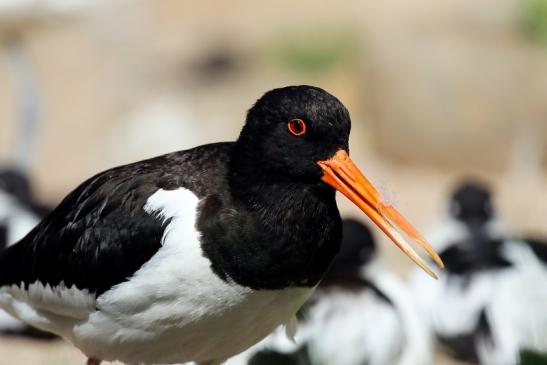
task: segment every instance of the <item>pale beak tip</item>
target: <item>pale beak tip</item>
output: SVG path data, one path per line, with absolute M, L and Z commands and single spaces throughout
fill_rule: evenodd
M 445 267 L 444 263 L 441 258 L 437 256 L 434 260 L 436 264 L 440 269 L 444 269 Z
M 418 266 L 424 270 L 429 276 L 436 280 L 438 280 L 438 275 L 424 263 L 418 263 Z
M 415 239 L 425 250 L 430 256 L 433 260 L 437 267 L 441 268 L 439 269 L 444 269 L 445 267 L 444 263 L 438 254 L 425 239 L 421 238 L 415 238 Z
M 435 253 L 431 256 L 436 265 L 441 269 L 444 269 L 445 266 L 443 261 L 442 260 L 436 252 L 433 252 Z

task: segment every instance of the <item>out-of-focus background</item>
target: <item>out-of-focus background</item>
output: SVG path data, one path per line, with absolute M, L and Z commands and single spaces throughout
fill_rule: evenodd
M 207 142 L 235 140 L 244 121 L 245 112 L 260 95 L 275 87 L 294 84 L 310 84 L 322 87 L 338 97 L 350 109 L 353 125 L 350 143 L 352 157 L 362 169 L 416 226 L 425 231 L 446 213 L 449 194 L 460 180 L 471 175 L 492 186 L 498 214 L 512 233 L 547 237 L 547 0 L 435 1 L 431 0 L 318 2 L 281 0 L 267 4 L 255 1 L 77 0 L 0 0 L 0 167 L 14 166 L 28 173 L 35 195 L 41 203 L 54 205 L 80 182 L 103 169 Z M 85 361 L 78 351 L 59 341 L 44 342 L 0 336 L 0 364 L 77 364 Z M 381 251 L 391 270 L 404 278 L 412 264 L 382 237 Z M 434 364 L 459 364 L 438 350 Z M 360 214 L 342 198 L 340 207 L 345 216 Z

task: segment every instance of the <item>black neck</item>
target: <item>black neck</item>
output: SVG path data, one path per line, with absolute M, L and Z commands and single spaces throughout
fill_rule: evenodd
M 341 237 L 341 221 L 335 201 L 335 191 L 318 180 L 314 182 L 290 180 L 283 176 L 257 174 L 252 162 L 248 158 L 245 163 L 231 163 L 228 170 L 229 196 L 217 196 L 206 198 L 201 207 L 198 227 L 202 233 L 209 232 L 202 237 L 204 251 L 211 260 L 213 268 L 219 276 L 249 287 L 265 289 L 277 289 L 289 286 L 313 286 L 317 284 L 328 267 L 339 248 Z

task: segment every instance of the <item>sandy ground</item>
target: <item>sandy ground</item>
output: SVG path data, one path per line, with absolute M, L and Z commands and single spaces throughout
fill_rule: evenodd
M 61 340 L 45 341 L 20 339 L 9 337 L 0 337 L 0 365 L 11 365 L 15 364 L 26 365 L 85 365 L 85 358 L 78 350 Z
M 44 342 L 4 337 L 0 337 L 0 365 L 84 365 L 86 360 L 84 356 L 76 349 L 67 343 L 61 340 L 56 340 Z M 465 365 L 465 363 L 455 361 L 448 358 L 441 353 L 437 353 L 434 362 L 435 365 Z M 118 362 L 112 363 L 108 362 L 104 362 L 104 364 L 113 364 L 122 365 Z

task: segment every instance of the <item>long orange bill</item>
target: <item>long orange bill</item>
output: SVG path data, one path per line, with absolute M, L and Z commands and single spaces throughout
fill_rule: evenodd
M 331 159 L 317 162 L 324 172 L 322 180 L 342 193 L 362 210 L 405 254 L 433 278 L 437 279 L 437 276 L 407 242 L 401 232 L 416 241 L 432 258 L 439 268 L 444 268 L 443 262 L 433 248 L 413 226 L 391 205 L 383 201 L 378 191 L 360 171 L 350 158 L 347 152 L 340 149 Z

